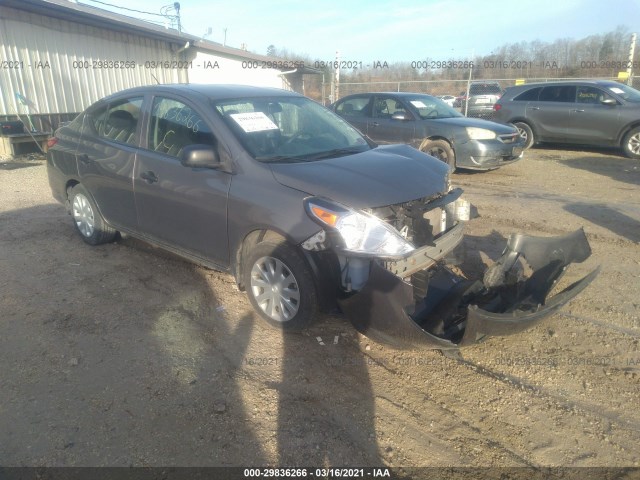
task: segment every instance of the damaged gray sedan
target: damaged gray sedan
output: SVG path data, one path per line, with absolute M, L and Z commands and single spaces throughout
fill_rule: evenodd
M 463 237 L 464 204 L 461 190 L 450 187 L 448 165 L 405 145 L 377 146 L 328 109 L 298 94 L 273 89 L 233 86 L 165 85 L 128 90 L 102 99 L 58 131 L 49 143 L 48 172 L 53 196 L 67 206 L 77 232 L 90 246 L 115 240 L 119 231 L 145 240 L 207 267 L 231 272 L 259 315 L 270 324 L 286 330 L 305 328 L 320 311 L 342 311 L 362 333 L 376 340 L 399 347 L 428 347 L 446 350 L 472 344 L 491 336 L 519 332 L 552 313 L 586 287 L 595 277 L 597 270 L 553 297 L 548 296 L 569 263 L 585 261 L 591 251 L 582 230 L 560 238 L 510 237 L 502 257 L 477 281 L 466 280 L 447 267 L 447 260 Z

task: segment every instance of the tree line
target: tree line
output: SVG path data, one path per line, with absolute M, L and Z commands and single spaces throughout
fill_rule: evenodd
M 340 83 L 363 82 L 382 82 L 439 81 L 446 82 L 466 80 L 471 76 L 472 80 L 492 79 L 575 78 L 599 78 L 616 77 L 620 71 L 626 71 L 632 34 L 626 26 L 619 26 L 612 31 L 579 39 L 561 38 L 549 43 L 538 40 L 506 43 L 485 55 L 478 55 L 473 58 L 432 59 L 427 57 L 418 62 L 390 62 L 386 68 L 366 67 L 340 70 Z M 320 101 L 323 93 L 322 78 L 327 85 L 332 80 L 335 70 L 329 66 L 319 67 L 319 74 L 305 76 L 305 95 Z M 270 45 L 267 50 L 267 55 L 292 60 L 304 61 L 306 65 L 314 67 L 315 60 L 308 55 Z M 450 92 L 438 92 L 437 82 L 432 85 L 437 88 L 429 88 L 430 92 L 438 94 Z M 417 85 L 414 91 L 425 90 Z M 640 71 L 636 63 L 634 71 Z M 327 88 L 325 84 L 324 92 L 326 97 Z

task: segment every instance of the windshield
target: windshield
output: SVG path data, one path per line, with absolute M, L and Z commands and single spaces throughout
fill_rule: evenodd
M 463 115 L 452 108 L 440 99 L 427 95 L 417 95 L 404 98 L 417 112 L 421 119 L 438 119 L 447 118 L 462 117 Z
M 640 91 L 623 84 L 618 84 L 618 85 L 607 87 L 613 93 L 624 99 L 625 101 L 635 103 L 640 103 Z
M 214 103 L 215 108 L 246 149 L 256 160 L 268 162 L 298 162 L 315 160 L 362 152 L 371 148 L 365 139 L 358 131 L 332 112 L 308 98 L 285 96 L 281 97 L 258 97 L 219 101 Z

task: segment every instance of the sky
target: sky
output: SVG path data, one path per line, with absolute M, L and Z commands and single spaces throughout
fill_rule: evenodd
M 338 50 L 342 60 L 367 63 L 451 59 L 468 59 L 475 55 L 485 55 L 506 43 L 539 40 L 550 43 L 559 38 L 579 38 L 611 31 L 620 25 L 628 27 L 630 32 L 640 33 L 640 0 L 514 0 L 494 3 L 487 0 L 394 0 L 331 0 L 315 1 L 293 0 L 243 0 L 234 2 L 210 0 L 180 0 L 183 31 L 201 37 L 211 28 L 211 33 L 206 38 L 223 44 L 226 30 L 226 45 L 239 48 L 244 43 L 253 53 L 266 54 L 269 45 L 306 55 L 315 60 L 333 61 Z M 114 5 L 157 13 L 166 5 L 173 5 L 170 0 L 100 0 Z M 162 21 L 161 17 L 126 11 L 89 0 L 80 0 L 81 3 L 149 20 Z

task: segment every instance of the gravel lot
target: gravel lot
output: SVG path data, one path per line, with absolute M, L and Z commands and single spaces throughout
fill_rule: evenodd
M 498 257 L 508 234 L 518 231 L 541 235 L 565 234 L 584 225 L 594 253 L 584 264 L 571 266 L 566 281 L 573 281 L 602 264 L 602 273 L 582 295 L 534 329 L 512 337 L 496 338 L 464 351 L 464 361 L 451 360 L 434 351 L 398 351 L 369 341 L 338 316 L 327 316 L 307 332 L 285 336 L 261 323 L 229 275 L 200 268 L 132 238 L 93 248 L 81 242 L 63 208 L 51 198 L 44 161 L 21 158 L 0 165 L 0 466 L 304 465 L 415 466 L 640 466 L 640 163 L 610 151 L 537 149 L 528 151 L 523 161 L 493 172 L 454 174 L 480 215 L 468 223 L 464 272 L 478 272 Z

